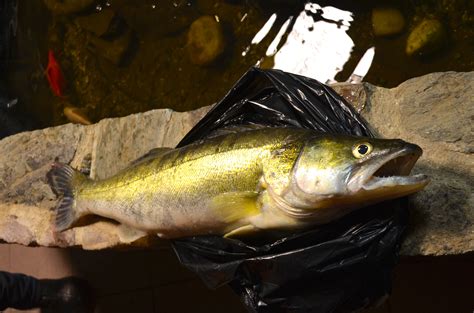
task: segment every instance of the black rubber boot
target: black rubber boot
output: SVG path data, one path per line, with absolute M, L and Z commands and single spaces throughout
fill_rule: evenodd
M 18 273 L 12 273 L 0 271 L 0 312 L 8 308 L 14 308 L 20 310 L 25 310 L 35 308 L 37 308 L 41 296 L 39 286 L 39 280 L 34 277 Z
M 62 279 L 43 279 L 39 280 L 39 287 L 41 296 L 39 305 L 42 310 L 41 312 L 52 312 L 59 313 L 63 312 L 74 313 L 86 313 L 93 312 L 95 302 L 93 290 L 87 282 L 88 281 L 73 277 L 67 277 Z

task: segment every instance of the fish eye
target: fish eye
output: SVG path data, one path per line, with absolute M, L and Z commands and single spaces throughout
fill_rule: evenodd
M 352 150 L 353 155 L 357 158 L 361 158 L 371 153 L 373 149 L 373 146 L 369 143 L 362 143 L 355 145 Z

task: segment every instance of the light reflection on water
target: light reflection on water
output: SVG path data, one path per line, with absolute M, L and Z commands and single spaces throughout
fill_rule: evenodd
M 354 45 L 353 41 L 347 33 L 353 19 L 352 13 L 348 11 L 343 10 L 330 6 L 322 7 L 316 4 L 306 4 L 305 10 L 301 11 L 286 39 L 286 41 L 274 56 L 274 68 L 314 78 L 322 82 L 331 81 L 335 80 L 336 75 L 343 69 L 344 65 L 349 59 Z

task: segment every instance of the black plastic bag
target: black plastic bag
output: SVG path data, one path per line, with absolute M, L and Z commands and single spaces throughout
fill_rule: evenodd
M 208 287 L 216 288 L 227 283 L 241 296 L 249 312 L 351 312 L 371 304 L 390 292 L 391 282 L 391 271 L 397 261 L 401 238 L 407 222 L 404 199 L 383 203 L 356 211 L 337 221 L 300 233 L 284 235 L 276 238 L 270 236 L 255 242 L 246 242 L 214 236 L 199 236 L 175 240 L 173 246 L 181 263 L 199 275 Z M 213 131 L 222 127 L 246 124 L 258 124 L 270 126 L 296 126 L 325 132 L 373 137 L 366 123 L 344 99 L 327 86 L 309 78 L 276 70 L 262 70 L 254 68 L 245 74 L 226 96 L 185 136 L 178 146 L 182 146 L 206 137 Z

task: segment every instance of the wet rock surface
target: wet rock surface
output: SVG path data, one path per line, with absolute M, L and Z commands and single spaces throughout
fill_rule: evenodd
M 381 136 L 391 138 L 397 137 L 420 145 L 424 151 L 424 155 L 417 164 L 414 171 L 428 174 L 432 179 L 431 184 L 423 191 L 411 198 L 411 222 L 402 250 L 403 255 L 434 255 L 457 254 L 474 251 L 474 202 L 473 198 L 474 158 L 474 136 L 472 130 L 474 87 L 474 72 L 464 73 L 449 72 L 432 74 L 410 80 L 393 89 L 380 88 L 369 84 L 355 85 L 339 85 L 334 88 L 349 99 Z M 45 175 L 53 161 L 70 162 L 73 167 L 82 169 L 95 178 L 104 178 L 115 173 L 152 148 L 162 146 L 173 147 L 207 111 L 209 106 L 195 111 L 180 113 L 169 110 L 156 110 L 114 119 L 105 119 L 94 125 L 84 126 L 70 124 L 11 136 L 0 141 L 0 239 L 7 242 L 47 246 L 81 246 L 86 249 L 100 249 L 124 244 L 120 227 L 109 221 L 95 218 L 94 223 L 77 227 L 59 234 L 54 232 L 52 224 L 55 197 L 46 182 Z M 134 245 L 157 244 L 158 240 L 153 237 L 139 239 Z

